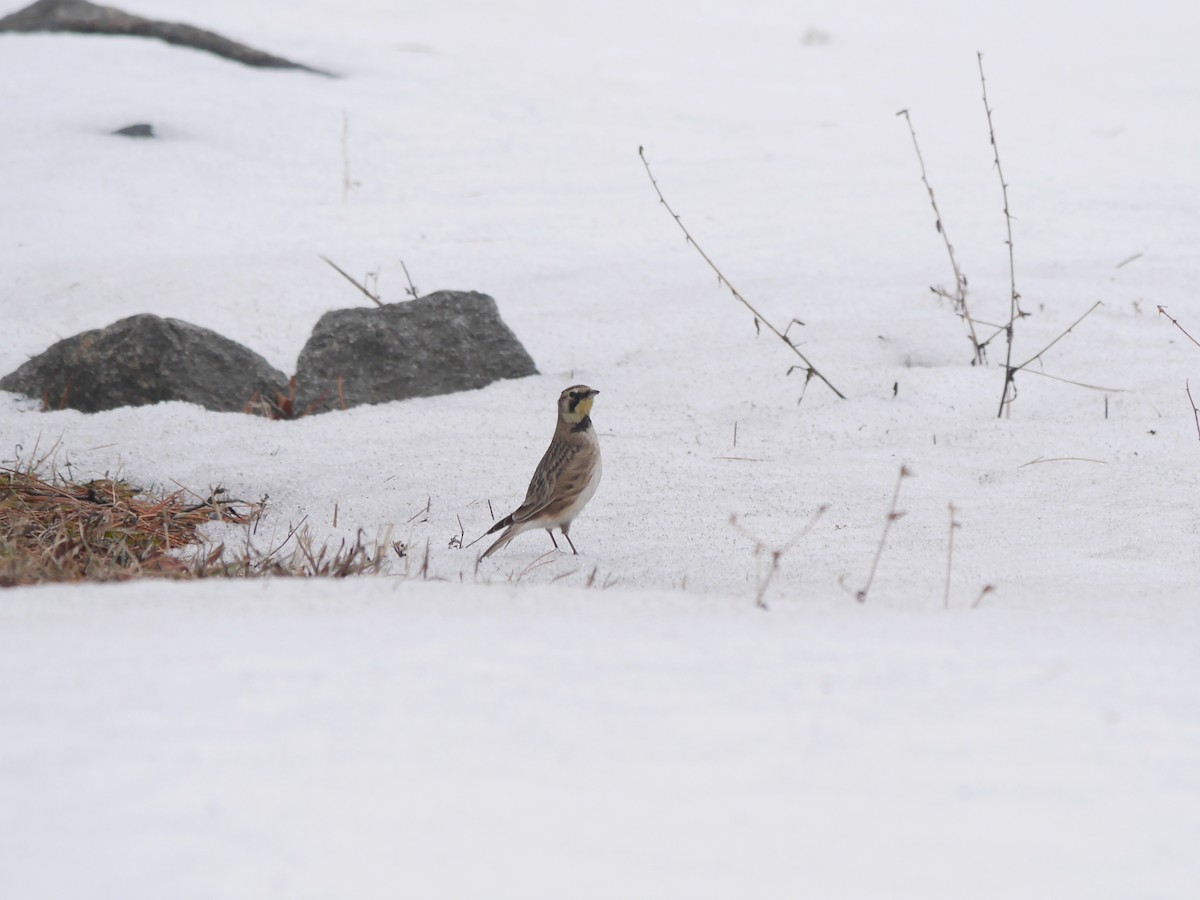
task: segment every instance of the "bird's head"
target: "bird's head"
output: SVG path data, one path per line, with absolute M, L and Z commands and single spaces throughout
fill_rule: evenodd
M 566 389 L 561 393 L 558 403 L 559 417 L 561 421 L 574 425 L 580 422 L 589 416 L 592 408 L 594 396 L 600 392 L 583 385 L 576 385 Z

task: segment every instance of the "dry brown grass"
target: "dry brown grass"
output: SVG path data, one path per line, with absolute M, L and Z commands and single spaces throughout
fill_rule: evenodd
M 123 481 L 101 479 L 79 484 L 54 476 L 45 480 L 30 469 L 0 469 L 0 586 L 53 582 L 125 580 L 143 576 L 187 577 L 190 564 L 173 552 L 199 542 L 198 527 L 216 518 L 244 522 L 251 511 L 238 511 L 234 504 L 211 497 L 200 503 L 190 502 L 181 491 L 157 498 L 146 497 Z
M 328 392 L 323 392 L 303 409 L 296 402 L 296 394 L 297 380 L 294 374 L 289 380 L 287 393 L 276 392 L 273 399 L 263 397 L 260 391 L 256 390 L 243 408 L 243 413 L 260 416 L 273 420 L 292 420 L 306 417 L 314 412 L 330 398 Z M 338 408 L 344 410 L 348 407 L 345 400 L 343 379 L 339 374 L 337 381 Z
M 263 552 L 251 546 L 252 529 L 263 509 L 262 504 L 229 499 L 219 487 L 202 501 L 182 490 L 159 496 L 147 494 L 122 481 L 105 478 L 79 484 L 56 474 L 42 478 L 33 466 L 25 468 L 0 468 L 0 587 L 58 582 L 119 581 L 148 577 L 185 578 L 289 576 L 343 577 L 381 571 L 389 541 L 367 542 L 360 530 L 353 542 L 344 541 L 335 549 L 316 546 L 306 529 L 292 529 L 278 546 Z M 216 520 L 246 527 L 245 547 L 230 554 L 223 543 L 214 547 L 206 544 L 200 528 Z

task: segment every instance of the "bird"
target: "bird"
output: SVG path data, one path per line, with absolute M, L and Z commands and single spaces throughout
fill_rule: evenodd
M 557 551 L 558 547 L 552 529 L 559 528 L 574 554 L 578 553 L 569 535 L 570 526 L 596 492 L 601 476 L 601 459 L 599 442 L 590 417 L 594 398 L 599 392 L 585 385 L 579 384 L 564 389 L 558 399 L 556 428 L 550 444 L 534 472 L 523 503 L 509 515 L 498 521 L 476 541 L 505 528 L 503 534 L 480 556 L 481 560 L 502 549 L 518 535 L 530 529 L 545 528 Z

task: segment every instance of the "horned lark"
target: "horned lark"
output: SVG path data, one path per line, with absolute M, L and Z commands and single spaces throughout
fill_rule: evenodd
M 563 390 L 558 401 L 558 419 L 553 439 L 533 474 L 524 502 L 519 508 L 496 523 L 484 536 L 505 528 L 504 533 L 482 554 L 481 560 L 503 548 L 520 533 L 536 528 L 545 528 L 556 548 L 559 548 L 551 529 L 558 527 L 577 556 L 577 552 L 569 536 L 570 525 L 595 493 L 601 477 L 601 459 L 598 439 L 590 418 L 594 396 L 599 392 L 583 385 L 576 385 Z

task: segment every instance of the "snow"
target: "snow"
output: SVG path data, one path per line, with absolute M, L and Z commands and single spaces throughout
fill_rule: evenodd
M 245 343 L 288 372 L 320 313 L 362 300 L 317 254 L 358 275 L 377 270 L 384 299 L 404 299 L 403 259 L 419 288 L 487 291 L 544 374 L 475 391 L 281 423 L 173 404 L 86 416 L 0 395 L 0 458 L 9 462 L 54 447 L 55 464 L 81 478 L 114 472 L 142 486 L 271 498 L 254 542 L 266 550 L 302 520 L 319 542 L 391 536 L 410 548 L 388 575 L 341 582 L 172 583 L 8 589 L 0 599 L 0 897 L 1192 897 L 1200 880 L 1200 685 L 1196 431 L 1183 383 L 1200 369 L 1200 350 L 1154 311 L 1158 304 L 1200 334 L 1194 259 L 1198 204 L 1196 10 L 1175 3 L 861 3 L 453 4 L 168 2 L 127 10 L 196 24 L 345 77 L 255 71 L 202 54 L 136 39 L 21 34 L 0 36 L 0 100 L 8 114 L 0 158 L 0 301 L 6 313 L 0 373 L 66 336 L 142 311 L 183 318 Z M 449 545 L 462 526 L 469 541 L 517 504 L 550 434 L 558 391 L 580 381 L 596 387 L 605 482 L 571 533 L 582 555 L 541 558 L 550 542 L 532 532 L 486 562 Z M 1032 357 L 1098 299 L 1104 304 L 1044 356 L 1044 373 L 1107 388 L 1098 392 L 1022 372 L 1011 417 L 997 420 L 1002 354 L 974 368 L 961 322 L 927 288 L 951 279 L 900 109 L 909 109 L 977 317 L 1002 320 L 1009 290 L 1002 206 L 979 95 L 975 51 L 982 51 L 1013 214 L 1017 286 L 1032 317 L 1017 324 L 1015 358 Z M 641 145 L 668 200 L 736 287 L 780 327 L 796 315 L 801 348 L 848 399 L 784 373 L 796 360 L 721 288 L 660 206 L 636 152 Z M 753 601 L 766 560 L 729 516 L 769 546 L 784 546 L 825 505 L 829 510 L 782 559 L 760 610 Z M 901 465 L 911 468 L 866 604 L 858 604 Z M 162 139 L 136 142 L 106 134 L 133 121 L 152 121 Z M 949 503 L 957 510 L 949 610 L 944 608 Z

